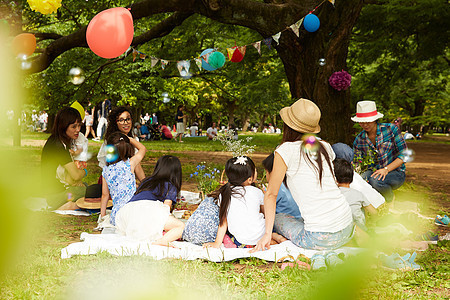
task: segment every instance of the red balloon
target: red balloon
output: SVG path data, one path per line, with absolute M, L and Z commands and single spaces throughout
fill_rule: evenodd
M 27 56 L 29 56 L 33 54 L 36 48 L 36 39 L 34 35 L 30 33 L 23 33 L 18 35 L 14 38 L 12 42 L 12 46 L 14 53 L 14 55 L 23 54 Z
M 87 28 L 86 34 L 86 38 L 89 48 L 97 55 L 104 58 L 114 58 L 119 56 L 127 50 L 131 44 L 134 32 L 133 21 L 132 15 L 128 9 L 121 7 L 117 7 L 102 11 L 91 20 Z

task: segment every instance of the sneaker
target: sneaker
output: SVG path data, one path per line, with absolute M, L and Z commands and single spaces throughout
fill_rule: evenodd
M 94 138 L 91 140 L 96 141 L 100 141 L 100 138 L 98 137 Z
M 332 268 L 344 263 L 344 261 L 338 257 L 337 253 L 336 253 L 332 251 L 330 252 L 329 252 L 325 255 L 325 259 L 326 265 L 330 268 Z
M 448 226 L 448 225 L 450 222 L 450 218 L 446 215 L 443 216 L 443 217 L 439 215 L 437 215 L 435 219 L 435 224 L 441 226 Z
M 311 261 L 311 266 L 312 270 L 326 270 L 327 268 L 325 260 L 325 257 L 321 254 L 316 254 L 312 256 Z

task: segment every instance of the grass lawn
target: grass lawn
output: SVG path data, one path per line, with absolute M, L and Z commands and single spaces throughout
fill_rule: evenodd
M 449 241 L 443 241 L 418 254 L 417 262 L 424 268 L 418 271 L 394 272 L 377 267 L 377 261 L 369 254 L 346 259 L 346 264 L 333 270 L 318 272 L 305 271 L 297 268 L 281 270 L 280 265 L 256 259 L 239 259 L 231 262 L 217 263 L 201 261 L 164 260 L 156 261 L 144 256 L 117 257 L 104 253 L 88 256 L 80 256 L 62 260 L 59 252 L 69 244 L 78 241 L 81 231 L 92 232 L 98 216 L 85 217 L 63 216 L 48 212 L 31 213 L 20 209 L 19 199 L 32 194 L 33 183 L 38 175 L 41 146 L 27 146 L 17 147 L 5 146 L 0 154 L 0 162 L 6 172 L 0 174 L 0 198 L 3 204 L 0 214 L 2 245 L 0 252 L 1 273 L 0 299 L 182 299 L 203 298 L 224 299 L 230 298 L 261 299 L 272 298 L 281 299 L 449 299 L 450 284 L 448 280 L 450 270 Z M 189 175 L 201 161 L 223 169 L 223 163 L 228 157 L 220 143 L 195 138 L 186 140 L 182 144 L 170 141 L 146 142 L 147 152 L 143 165 L 146 174 L 150 174 L 157 158 L 163 154 L 170 153 L 179 156 L 183 163 L 184 184 L 191 187 L 195 184 Z M 429 216 L 446 213 L 441 202 L 436 202 L 435 194 L 419 182 L 407 182 L 396 192 L 397 202 L 418 202 L 422 212 Z M 404 214 L 396 216 L 386 216 L 377 223 L 392 221 L 402 223 L 416 234 L 436 229 L 430 220 L 422 219 L 413 214 Z M 259 161 L 278 144 L 280 136 L 256 134 L 251 144 L 256 144 L 255 161 Z M 396 236 L 390 236 L 386 239 L 374 242 L 373 247 L 389 254 L 397 251 L 402 255 L 408 252 L 394 247 Z M 89 161 L 87 183 L 95 183 L 101 171 L 94 157 Z M 23 141 L 45 139 L 45 134 L 28 134 L 22 136 Z M 101 145 L 92 143 L 91 151 L 96 153 Z

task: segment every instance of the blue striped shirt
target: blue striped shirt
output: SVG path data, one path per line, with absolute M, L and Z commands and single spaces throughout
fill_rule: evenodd
M 374 160 L 374 164 L 370 165 L 369 169 L 374 167 L 377 169 L 381 169 L 392 163 L 397 158 L 399 158 L 406 162 L 404 151 L 408 148 L 401 133 L 396 125 L 389 123 L 377 123 L 376 141 L 376 145 L 373 144 L 365 131 L 360 132 L 353 142 L 354 158 L 359 155 L 364 157 L 368 154 L 370 150 L 375 152 L 377 157 Z M 397 170 L 405 172 L 405 164 L 403 163 Z

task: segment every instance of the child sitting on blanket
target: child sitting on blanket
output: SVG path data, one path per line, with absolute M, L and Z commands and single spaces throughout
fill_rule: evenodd
M 263 200 L 264 196 L 263 192 L 251 184 L 257 179 L 257 174 L 255 166 L 252 160 L 245 156 L 240 156 L 228 160 L 225 167 L 225 173 L 229 181 L 210 195 L 216 200 L 219 207 L 219 226 L 215 242 L 203 244 L 204 247 L 210 247 L 219 248 L 224 239 L 227 229 L 233 243 L 238 247 L 242 248 L 247 247 L 253 247 L 261 239 L 265 232 L 265 224 Z M 287 240 L 279 234 L 274 233 L 272 235 L 275 244 Z
M 132 138 L 130 138 L 121 132 L 118 131 L 111 134 L 106 141 L 108 146 L 114 146 L 116 153 L 109 153 L 106 158 L 107 165 L 103 167 L 102 176 L 102 191 L 100 215 L 102 219 L 106 214 L 107 203 L 110 197 L 113 201 L 113 206 L 110 218 L 110 223 L 116 226 L 116 215 L 121 208 L 130 200 L 136 191 L 135 168 L 145 156 L 146 149 L 144 145 Z M 138 149 L 136 155 L 134 148 Z
M 169 243 L 176 240 L 181 237 L 185 224 L 170 214 L 171 206 L 176 203 L 177 195 L 181 189 L 182 179 L 182 172 L 180 160 L 176 157 L 171 155 L 165 155 L 158 159 L 153 174 L 142 181 L 135 194 L 122 208 L 118 213 L 116 217 L 116 226 L 118 233 L 125 235 L 138 240 L 153 240 L 155 245 L 173 246 Z M 163 230 L 167 233 L 163 236 Z
M 367 228 L 365 224 L 365 215 L 363 209 L 371 214 L 377 214 L 377 210 L 367 199 L 362 193 L 352 188 L 350 188 L 350 184 L 353 180 L 353 168 L 350 162 L 349 162 L 344 159 L 340 159 L 338 158 L 334 160 L 334 172 L 339 188 L 345 197 L 350 206 L 352 212 L 353 220 L 356 224 L 359 227 L 365 231 L 367 231 Z
M 301 218 L 301 214 L 297 204 L 293 198 L 289 190 L 282 181 L 277 197 L 276 202 L 276 213 L 284 213 L 292 216 L 296 218 Z M 269 181 L 271 173 L 273 169 L 274 158 L 274 154 L 272 153 L 262 161 L 263 166 L 266 172 L 266 177 L 267 181 Z

